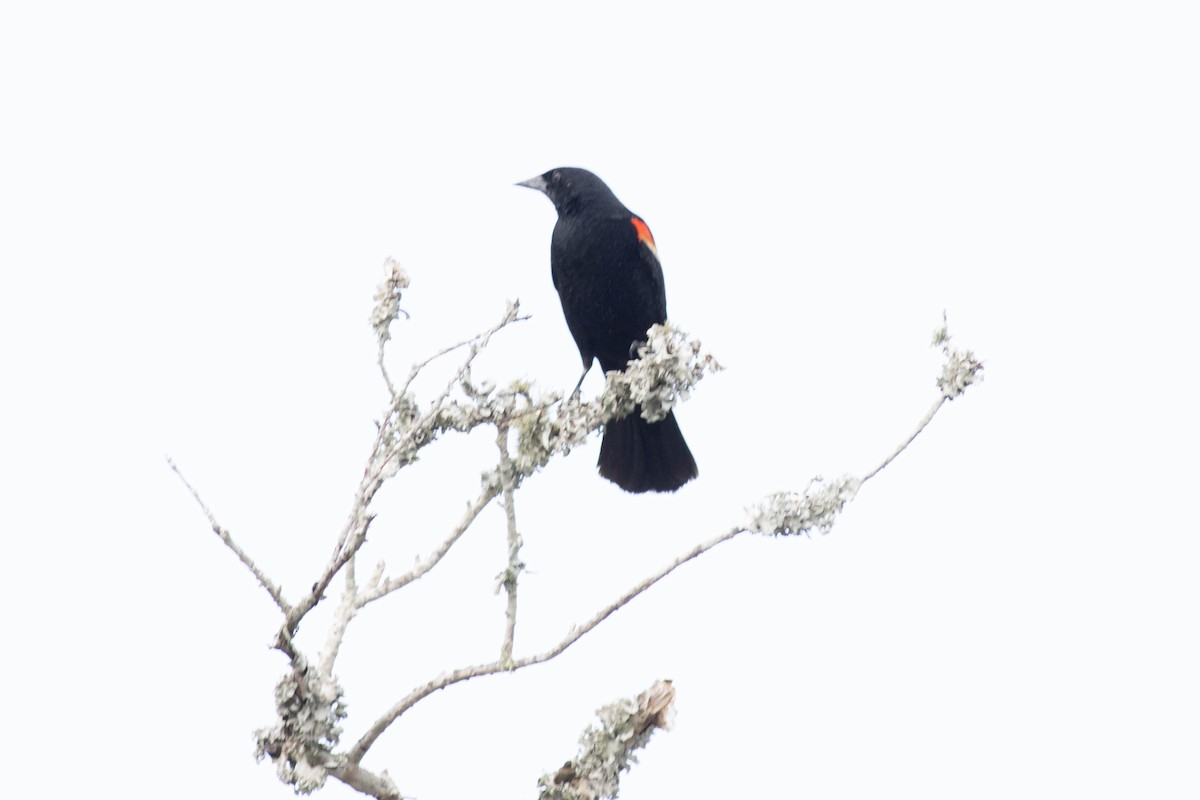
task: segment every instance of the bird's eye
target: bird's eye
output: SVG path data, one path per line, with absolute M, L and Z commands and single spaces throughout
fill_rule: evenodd
M 556 171 L 551 174 L 551 181 L 556 183 L 561 180 L 561 173 Z

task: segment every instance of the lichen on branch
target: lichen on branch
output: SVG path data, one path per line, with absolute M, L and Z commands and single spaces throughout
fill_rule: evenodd
M 384 264 L 384 276 L 377 288 L 374 298 L 374 304 L 370 321 L 381 349 L 390 338 L 390 326 L 403 312 L 399 305 L 402 291 L 411 284 L 407 273 L 395 259 L 389 257 Z
M 936 382 L 944 397 L 951 400 L 961 395 L 966 387 L 983 380 L 982 371 L 984 367 L 971 350 L 961 351 L 951 346 L 951 336 L 949 330 L 945 312 L 943 312 L 943 325 L 934 332 L 932 346 L 941 348 L 946 360 L 942 372 Z
M 568 453 L 611 420 L 622 418 L 640 409 L 641 416 L 651 423 L 663 419 L 676 404 L 687 399 L 692 389 L 707 375 L 723 369 L 713 356 L 702 351 L 701 343 L 669 323 L 653 325 L 647 333 L 647 340 L 636 349 L 637 357 L 629 361 L 624 371 L 608 371 L 604 391 L 589 403 L 573 399 L 558 405 L 560 395 L 553 394 L 538 398 L 526 384 L 518 392 L 528 405 L 513 418 L 518 433 L 517 453 L 513 462 L 522 476 L 527 476 L 544 466 L 555 455 Z
M 859 479 L 848 476 L 843 476 L 827 483 L 819 476 L 811 480 L 803 493 L 789 492 L 779 492 L 768 495 L 749 509 L 744 527 L 751 532 L 769 535 L 789 535 L 808 534 L 814 529 L 826 534 L 831 530 L 838 515 L 846 504 L 853 499 L 861 484 Z
M 273 727 L 257 730 L 255 755 L 258 760 L 269 758 L 275 763 L 280 780 L 292 786 L 298 794 L 308 794 L 324 785 L 329 769 L 339 764 L 333 753 L 342 732 L 340 724 L 347 714 L 342 689 L 334 679 L 322 677 L 317 669 L 310 669 L 302 655 L 297 654 L 292 660 L 292 669 L 278 682 L 275 692 L 277 722 Z
M 579 754 L 554 773 L 547 773 L 539 779 L 539 800 L 602 800 L 616 798 L 619 792 L 620 775 L 637 762 L 636 752 L 646 746 L 656 730 L 669 728 L 672 716 L 675 691 L 670 681 L 658 681 L 636 698 L 623 698 L 598 710 L 599 724 L 590 725 L 581 736 Z

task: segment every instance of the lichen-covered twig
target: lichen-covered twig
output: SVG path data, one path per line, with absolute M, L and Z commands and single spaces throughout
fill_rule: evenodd
M 966 387 L 982 380 L 983 365 L 971 351 L 960 351 L 950 345 L 951 338 L 943 314 L 943 326 L 934 332 L 933 345 L 941 348 L 945 359 L 937 384 L 941 394 L 910 435 L 879 464 L 862 478 L 847 475 L 826 483 L 821 477 L 814 478 L 803 493 L 783 492 L 768 495 L 748 510 L 745 527 L 748 531 L 770 535 L 786 535 L 807 534 L 813 530 L 827 532 L 846 503 L 855 497 L 862 484 L 874 477 L 905 451 L 928 425 L 945 402 L 962 394 Z
M 391 336 L 390 327 L 400 314 L 409 315 L 400 308 L 401 292 L 410 285 L 409 274 L 390 256 L 384 263 L 384 277 L 376 289 L 375 302 L 371 317 L 372 326 L 376 334 L 378 345 L 377 364 L 390 395 L 394 397 L 396 392 L 389 375 L 384 360 L 386 345 Z
M 423 414 L 415 415 L 415 403 L 407 393 L 393 395 L 391 407 L 378 427 L 376 439 L 348 518 L 329 562 L 311 589 L 288 613 L 275 644 L 286 652 L 291 649 L 291 639 L 303 618 L 324 597 L 324 592 L 333 578 L 364 544 L 373 517 L 368 511 L 375 494 L 400 467 L 413 461 L 418 449 L 431 441 L 443 430 L 452 427 L 444 418 L 445 404 L 453 388 L 468 372 L 472 362 L 494 334 L 508 325 L 519 320 L 517 303 L 510 303 L 502 319 L 490 328 L 472 339 L 470 353 L 439 397 L 434 400 Z
M 515 481 L 514 470 L 508 450 L 508 428 L 506 424 L 502 424 L 498 427 L 497 442 L 500 453 L 500 477 L 503 490 L 507 535 L 508 561 L 505 569 L 498 578 L 498 583 L 507 593 L 505 632 L 501 648 L 500 663 L 511 663 L 516 629 L 519 575 L 525 566 L 519 556 L 522 541 L 516 526 L 515 505 Z
M 618 796 L 620 774 L 637 762 L 636 752 L 647 745 L 655 730 L 670 728 L 675 692 L 671 681 L 659 680 L 637 697 L 621 699 L 598 710 L 599 724 L 590 725 L 581 737 L 579 754 L 553 773 L 548 773 L 539 780 L 539 800 L 610 800 Z
M 406 573 L 381 581 L 376 579 L 371 586 L 360 591 L 357 598 L 357 607 L 361 608 L 368 604 L 385 596 L 420 578 L 434 568 L 472 524 L 485 507 L 501 493 L 501 487 L 495 481 L 486 481 L 478 497 L 468 505 L 461 518 L 449 535 L 438 546 L 430 556 L 424 559 Z

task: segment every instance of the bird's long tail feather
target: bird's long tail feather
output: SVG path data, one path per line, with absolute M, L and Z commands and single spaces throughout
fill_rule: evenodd
M 672 412 L 664 419 L 655 423 L 649 423 L 641 417 L 639 408 L 628 416 L 608 423 L 603 437 L 598 465 L 600 474 L 625 490 L 633 493 L 674 491 L 698 475 L 698 468 Z

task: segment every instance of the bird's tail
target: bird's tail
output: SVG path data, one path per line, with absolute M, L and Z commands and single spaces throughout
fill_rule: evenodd
M 633 493 L 674 491 L 698 475 L 698 469 L 672 412 L 662 420 L 651 424 L 641 417 L 639 406 L 631 415 L 607 423 L 604 434 L 598 464 L 600 475 L 627 491 Z

